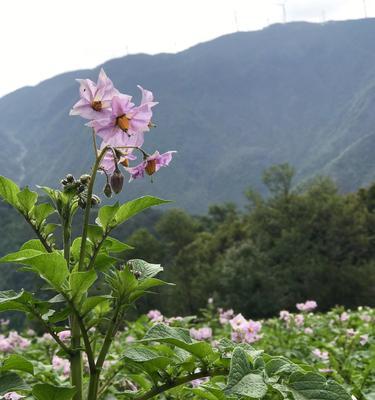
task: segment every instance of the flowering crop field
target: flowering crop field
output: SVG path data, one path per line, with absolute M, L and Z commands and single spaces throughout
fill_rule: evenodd
M 105 383 L 101 389 L 102 398 L 116 399 L 118 393 L 131 395 L 141 389 L 147 389 L 149 378 L 153 373 L 162 374 L 172 373 L 173 369 L 168 358 L 159 357 L 152 359 L 144 352 L 144 365 L 139 367 L 140 354 L 131 350 L 139 347 L 148 331 L 156 326 L 163 326 L 183 328 L 188 331 L 193 341 L 202 342 L 210 342 L 214 349 L 219 349 L 229 345 L 232 341 L 252 352 L 254 359 L 260 351 L 276 356 L 281 354 L 297 364 L 335 380 L 344 386 L 354 399 L 375 400 L 375 344 L 374 335 L 375 309 L 360 307 L 354 311 L 336 308 L 326 313 L 320 313 L 315 310 L 317 305 L 314 301 L 298 304 L 294 313 L 285 310 L 281 311 L 279 317 L 257 321 L 249 320 L 231 310 L 218 309 L 210 298 L 207 308 L 202 310 L 201 315 L 185 317 L 165 317 L 157 310 L 152 310 L 146 315 L 140 316 L 136 321 L 130 322 L 117 334 L 108 358 L 103 367 L 103 379 Z M 32 329 L 19 333 L 8 329 L 8 321 L 1 320 L 2 332 L 0 339 L 0 348 L 3 366 L 7 364 L 7 359 L 18 354 L 26 356 L 29 363 L 22 375 L 26 383 L 33 384 L 39 381 L 58 386 L 69 385 L 70 363 L 62 355 L 52 337 L 48 333 L 38 337 Z M 168 391 L 164 398 L 220 399 L 220 395 L 202 391 L 207 383 L 207 378 L 194 380 L 186 386 L 179 386 Z M 158 349 L 169 355 L 174 352 L 176 364 L 191 364 L 192 372 L 199 372 L 187 353 L 176 344 L 158 344 Z M 70 343 L 70 331 L 62 326 L 59 334 L 60 340 Z M 21 391 L 7 393 L 3 398 L 10 399 L 18 399 L 23 397 Z M 94 348 L 98 339 L 95 327 L 91 327 L 90 335 Z M 220 384 L 221 377 L 210 378 Z M 276 395 L 268 399 L 280 399 L 279 394 Z M 28 368 L 35 372 L 32 376 Z M 280 366 L 284 357 L 280 357 Z

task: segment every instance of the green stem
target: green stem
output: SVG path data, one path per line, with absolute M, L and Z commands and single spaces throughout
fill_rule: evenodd
M 155 396 L 171 389 L 194 380 L 206 377 L 210 377 L 222 375 L 227 375 L 228 371 L 224 369 L 219 369 L 217 370 L 207 371 L 203 371 L 196 373 L 176 378 L 170 382 L 164 384 L 160 386 L 156 386 L 149 391 L 144 394 L 137 397 L 133 397 L 133 400 L 146 400 L 150 399 Z
M 44 238 L 39 230 L 30 220 L 27 215 L 26 215 L 21 212 L 22 216 L 24 217 L 27 222 L 31 227 L 37 236 L 40 241 L 43 245 L 47 252 L 51 253 L 53 251 L 52 247 L 48 244 L 47 240 Z
M 93 190 L 96 176 L 98 170 L 100 165 L 100 163 L 105 154 L 108 149 L 108 145 L 102 149 L 101 153 L 97 156 L 93 167 L 90 181 L 88 186 L 87 201 L 84 216 L 83 228 L 82 233 L 80 251 L 80 256 L 78 270 L 81 271 L 84 269 L 84 263 L 86 248 L 87 235 L 89 222 Z
M 71 372 L 71 384 L 75 387 L 76 391 L 73 400 L 83 400 L 83 367 L 81 349 L 81 339 L 80 328 L 77 316 L 74 314 L 70 317 L 71 335 L 71 343 L 74 353 L 70 358 Z

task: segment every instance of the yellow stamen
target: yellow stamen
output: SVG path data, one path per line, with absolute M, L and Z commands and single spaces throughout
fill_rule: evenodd
M 130 118 L 128 118 L 125 114 L 117 118 L 116 123 L 119 128 L 123 131 L 127 133 L 130 125 Z

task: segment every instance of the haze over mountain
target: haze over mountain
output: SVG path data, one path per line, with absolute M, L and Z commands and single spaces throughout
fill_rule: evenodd
M 288 162 L 296 167 L 298 182 L 319 174 L 331 175 L 345 192 L 375 180 L 375 18 L 322 24 L 298 23 L 271 26 L 260 31 L 235 33 L 193 47 L 178 54 L 134 55 L 108 61 L 102 66 L 120 90 L 130 94 L 137 93 L 136 83 L 151 89 L 160 103 L 154 110 L 157 127 L 147 135 L 146 150 L 179 150 L 172 164 L 155 175 L 153 184 L 146 179 L 126 185 L 122 197 L 127 199 L 147 193 L 174 200 L 176 205 L 197 212 L 204 211 L 210 203 L 226 201 L 243 202 L 243 190 L 250 185 L 259 190 L 261 171 L 274 163 Z M 2 142 L 0 164 L 0 174 L 11 177 L 21 184 L 43 184 L 57 186 L 60 179 L 68 172 L 78 175 L 87 171 L 93 156 L 90 129 L 83 127 L 83 119 L 68 116 L 71 106 L 78 100 L 78 86 L 74 79 L 87 77 L 96 80 L 99 68 L 92 70 L 74 71 L 57 76 L 34 87 L 25 87 L 0 99 L 0 138 Z

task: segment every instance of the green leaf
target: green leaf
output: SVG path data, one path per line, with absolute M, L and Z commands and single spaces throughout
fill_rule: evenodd
M 97 278 L 97 273 L 93 270 L 82 272 L 72 272 L 70 276 L 70 285 L 72 298 L 80 297 L 82 294 L 87 293 L 88 289 L 93 285 Z
M 9 311 L 18 311 L 27 312 L 29 309 L 28 305 L 29 305 L 32 298 L 30 294 L 22 291 L 19 293 L 14 292 L 12 289 L 8 291 L 4 291 L 0 292 L 0 312 Z
M 101 241 L 103 237 L 103 232 L 104 234 L 102 227 L 95 225 L 90 225 L 92 224 L 88 225 L 88 237 L 92 243 L 96 244 L 97 243 Z
M 46 252 L 44 251 L 32 249 L 22 249 L 21 247 L 21 250 L 17 252 L 11 253 L 5 256 L 0 259 L 0 263 L 6 263 L 10 262 L 21 263 L 21 264 L 25 261 L 38 256 Z
M 212 355 L 213 351 L 209 343 L 205 342 L 193 342 L 187 329 L 179 328 L 174 328 L 164 324 L 160 323 L 152 326 L 140 342 L 145 342 L 154 341 L 162 343 L 168 343 L 183 349 L 197 357 L 202 358 Z
M 266 363 L 265 369 L 268 376 L 279 375 L 289 375 L 295 372 L 301 371 L 301 368 L 287 359 L 283 357 L 275 357 Z
M 2 176 L 0 176 L 0 197 L 5 201 L 14 207 L 18 209 L 19 209 L 20 205 L 19 206 L 17 195 L 20 191 L 20 190 L 17 184 L 11 180 Z
M 82 315 L 84 316 L 98 305 L 101 303 L 106 302 L 104 301 L 108 302 L 109 296 L 93 296 L 86 299 L 85 300 L 82 305 L 81 310 Z
M 34 375 L 34 371 L 33 364 L 25 358 L 20 355 L 16 354 L 12 354 L 2 362 L 2 364 L 0 368 L 0 371 L 5 371 L 16 370 L 26 372 Z
M 351 396 L 347 393 L 343 387 L 336 382 L 331 380 L 327 380 L 322 376 L 318 374 L 310 372 L 304 374 L 300 372 L 296 372 L 290 377 L 289 386 L 290 387 L 295 400 L 351 400 Z
M 111 223 L 119 209 L 119 205 L 117 201 L 113 206 L 108 205 L 101 207 L 98 213 L 98 217 L 96 221 L 98 225 L 102 227 L 104 231 L 107 231 L 110 227 L 111 229 Z
M 128 348 L 123 356 L 124 359 L 129 360 L 135 363 L 141 363 L 145 367 L 150 370 L 164 369 L 168 365 L 172 362 L 168 357 L 158 354 L 157 352 L 146 347 L 140 346 L 134 346 L 129 348 Z
M 24 250 L 7 256 L 0 259 L 0 262 L 16 262 L 30 266 L 32 271 L 38 274 L 51 285 L 60 292 L 63 283 L 68 276 L 69 272 L 66 262 L 62 254 L 58 252 L 35 254 L 39 251 L 33 250 Z
M 164 200 L 156 197 L 150 196 L 146 196 L 130 201 L 122 205 L 118 210 L 116 214 L 115 220 L 117 226 L 121 224 L 135 215 L 144 210 L 153 206 L 169 203 L 171 201 Z
M 233 352 L 232 358 L 231 360 L 230 369 L 228 377 L 228 382 L 226 388 L 227 391 L 231 390 L 234 386 L 238 384 L 245 376 L 251 372 L 251 367 L 246 354 L 244 350 L 240 347 L 236 347 Z
M 134 249 L 135 248 L 122 242 L 116 239 L 111 237 L 107 237 L 102 246 L 104 248 L 109 252 L 112 253 L 120 253 L 125 251 Z
M 42 243 L 37 239 L 33 239 L 28 241 L 23 244 L 20 250 L 35 250 L 39 252 L 40 253 L 46 253 L 47 251 Z
M 0 374 L 0 394 L 1 396 L 9 392 L 14 391 L 23 390 L 27 390 L 30 388 L 29 387 L 18 375 L 14 373 L 10 373 L 6 372 L 7 373 Z
M 30 191 L 28 187 L 25 187 L 22 191 L 18 192 L 17 195 L 18 202 L 22 211 L 27 214 L 29 213 L 34 206 L 37 200 L 38 196 L 39 195 L 35 192 Z
M 48 384 L 37 384 L 33 386 L 32 395 L 38 400 L 68 400 L 72 399 L 72 398 L 75 393 L 75 389 L 67 387 L 55 386 Z
M 33 217 L 35 218 L 37 226 L 39 226 L 45 221 L 48 216 L 55 212 L 54 208 L 51 204 L 47 203 L 43 203 L 41 204 L 35 205 L 33 211 Z
M 260 374 L 251 373 L 246 375 L 235 385 L 226 391 L 227 394 L 234 394 L 238 396 L 244 396 L 249 397 L 253 399 L 260 399 L 264 397 L 267 393 L 268 387 L 263 378 Z
M 131 269 L 133 272 L 137 272 L 140 276 L 141 281 L 142 279 L 151 278 L 158 274 L 158 273 L 163 271 L 163 268 L 159 265 L 161 264 L 151 264 L 143 260 L 139 259 L 132 259 L 127 262 L 127 264 Z
M 96 258 L 95 261 L 94 265 L 95 269 L 96 269 L 103 272 L 107 272 L 109 268 L 115 265 L 119 262 L 119 259 L 110 256 L 104 253 L 99 253 Z

